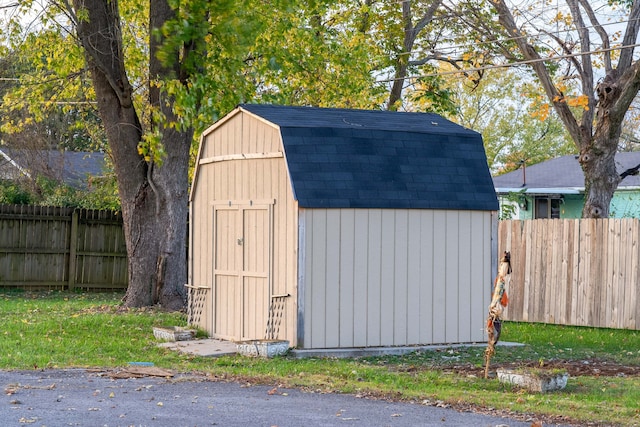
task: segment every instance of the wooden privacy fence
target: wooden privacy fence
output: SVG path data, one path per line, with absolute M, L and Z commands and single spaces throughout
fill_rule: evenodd
M 511 281 L 508 289 L 509 303 L 503 317 L 508 320 L 612 328 L 640 329 L 640 264 L 639 259 L 640 219 L 578 219 L 572 220 L 552 219 L 536 220 L 517 220 L 499 221 L 499 252 L 511 251 L 512 268 Z
M 15 205 L 0 205 L 0 287 L 6 288 L 11 287 L 31 289 L 74 289 L 78 288 L 90 290 L 127 289 L 127 257 L 121 217 L 117 212 L 54 207 Z

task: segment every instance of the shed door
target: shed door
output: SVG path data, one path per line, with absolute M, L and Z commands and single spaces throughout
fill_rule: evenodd
M 213 330 L 216 337 L 234 340 L 264 339 L 267 325 L 270 291 L 271 205 L 248 203 L 235 205 L 214 205 L 214 269 Z

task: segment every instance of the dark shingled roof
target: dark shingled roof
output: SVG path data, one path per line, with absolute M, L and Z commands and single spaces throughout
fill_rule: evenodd
M 508 192 L 514 189 L 577 189 L 584 190 L 584 175 L 576 155 L 566 155 L 536 164 L 527 166 L 524 175 L 522 169 L 507 173 L 493 178 L 494 184 L 498 191 Z M 640 152 L 619 152 L 615 157 L 617 172 L 621 173 L 640 164 Z M 631 187 L 640 187 L 640 175 L 628 176 L 619 184 L 618 188 Z M 526 186 L 523 180 L 526 176 Z
M 498 210 L 498 203 L 488 167 L 481 135 L 434 114 L 265 105 L 245 104 L 240 107 L 280 127 L 284 151 L 296 199 L 301 207 L 316 208 L 414 208 L 480 210 Z

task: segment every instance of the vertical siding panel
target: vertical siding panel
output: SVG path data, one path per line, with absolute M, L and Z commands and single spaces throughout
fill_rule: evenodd
M 339 304 L 340 315 L 339 338 L 339 347 L 354 347 L 355 316 L 356 306 L 362 304 L 355 299 L 355 269 L 356 265 L 355 258 L 355 210 L 340 209 L 340 232 L 339 236 L 340 266 L 340 291 L 339 300 L 335 303 Z
M 393 345 L 407 345 L 408 321 L 408 239 L 409 231 L 408 228 L 408 210 L 402 209 L 396 211 L 395 220 L 395 259 L 394 289 L 393 325 L 394 323 Z
M 497 219 L 494 215 L 487 215 L 483 212 L 479 212 L 479 221 L 481 225 L 477 227 L 479 230 L 476 235 L 477 247 L 481 248 L 486 257 L 481 264 L 475 264 L 471 278 L 481 277 L 482 279 L 476 283 L 474 287 L 472 300 L 473 306 L 473 314 L 472 319 L 478 319 L 480 326 L 476 326 L 471 330 L 475 337 L 474 341 L 487 340 L 485 322 L 488 308 L 492 298 L 493 284 L 493 269 L 495 265 L 497 273 L 497 263 L 495 259 L 491 258 L 491 238 L 492 238 Z M 483 301 L 480 305 L 475 301 Z M 518 232 L 520 231 L 518 226 Z
M 471 273 L 475 264 L 473 253 L 482 253 L 484 245 L 476 246 L 479 242 L 474 241 L 472 237 L 472 225 L 473 213 L 470 211 L 463 211 L 459 213 L 458 237 L 456 247 L 456 257 L 459 261 L 458 276 L 458 336 L 456 341 L 461 342 L 472 342 L 472 327 L 478 327 L 481 323 L 473 325 L 472 320 L 472 312 L 473 306 L 472 301 L 472 281 L 477 280 L 481 283 L 482 274 L 474 279 Z M 478 224 L 481 228 L 481 223 Z
M 460 215 L 459 211 L 445 211 L 446 218 L 445 257 L 444 261 L 445 269 L 445 282 L 444 286 L 446 310 L 444 319 L 445 337 L 445 342 L 458 342 L 459 336 L 459 330 L 460 312 L 459 305 L 460 301 L 459 282 L 459 266 L 461 261 L 458 257 L 458 243 L 460 239 L 459 235 Z
M 279 207 L 280 231 L 273 237 L 282 244 L 278 252 L 281 258 L 278 268 L 282 270 L 280 279 L 285 292 L 293 296 L 288 299 L 286 318 L 287 330 L 287 336 L 292 345 L 296 345 L 298 322 L 297 316 L 298 308 L 297 304 L 298 300 L 298 251 L 303 249 L 297 246 L 299 241 L 298 230 L 299 213 L 297 204 L 293 198 L 293 191 L 291 187 L 284 160 L 272 163 L 279 165 L 279 178 L 280 192 L 276 203 Z M 270 131 L 274 139 L 271 144 L 278 144 L 277 148 L 271 148 L 275 151 L 281 149 L 281 143 L 278 132 L 274 129 Z M 278 236 L 286 236 L 284 242 Z
M 376 209 L 369 210 L 368 235 L 369 237 L 367 269 L 368 267 L 367 296 L 367 303 L 368 307 L 367 316 L 367 346 L 379 346 L 381 343 L 381 320 L 380 316 L 381 296 L 381 270 L 382 222 L 382 215 L 380 210 Z
M 382 209 L 381 226 L 382 233 L 380 250 L 381 252 L 380 273 L 380 303 L 377 308 L 379 310 L 380 324 L 380 345 L 392 345 L 394 341 L 394 315 L 395 299 L 394 290 L 396 241 L 395 240 L 395 219 L 396 215 L 394 210 L 386 209 Z
M 313 317 L 315 308 L 313 304 L 313 287 L 314 285 L 312 273 L 313 245 L 313 212 L 306 208 L 303 212 L 304 218 L 304 262 L 305 264 L 303 272 L 304 290 L 304 337 L 305 347 L 312 348 Z
M 379 295 L 380 301 L 377 306 L 372 307 L 372 310 L 378 310 L 377 316 L 380 320 L 380 345 L 393 345 L 393 313 L 395 296 L 394 291 L 395 261 L 394 259 L 395 253 L 395 211 L 384 208 L 381 212 L 381 239 L 380 248 L 381 256 L 379 266 L 380 281 L 379 286 Z
M 356 347 L 366 346 L 368 342 L 368 299 L 369 265 L 368 248 L 370 244 L 369 225 L 369 210 L 358 209 L 354 211 L 354 263 L 353 270 L 354 289 L 353 293 L 354 297 L 353 318 L 353 345 Z
M 441 248 L 436 248 L 437 243 L 434 235 L 436 227 L 434 224 L 435 220 L 435 215 L 433 210 L 423 211 L 421 216 L 420 235 L 421 246 L 419 284 L 420 290 L 420 342 L 427 343 L 436 343 L 434 336 L 434 289 L 436 285 L 434 281 L 435 277 L 434 253 Z
M 325 293 L 324 297 L 325 301 L 325 347 L 330 348 L 338 347 L 340 343 L 340 329 L 341 321 L 340 302 L 342 297 L 341 280 L 340 276 L 341 270 L 340 231 L 340 210 L 336 209 L 326 209 L 325 244 Z
M 296 282 L 296 299 L 297 303 L 296 312 L 296 337 L 297 345 L 302 348 L 310 348 L 310 308 L 307 307 L 310 301 L 308 289 L 309 285 L 306 272 L 308 267 L 307 255 L 309 250 L 307 227 L 307 211 L 304 209 L 299 209 L 298 230 L 297 265 L 298 263 Z
M 309 216 L 312 220 L 307 223 L 307 230 L 311 229 L 311 249 L 307 256 L 307 262 L 311 267 L 305 273 L 310 276 L 310 300 L 307 308 L 313 306 L 311 312 L 311 322 L 312 326 L 311 335 L 311 346 L 317 348 L 322 348 L 326 347 L 326 291 L 326 267 L 327 263 L 326 254 L 326 242 L 325 238 L 326 234 L 327 224 L 326 210 L 314 209 L 309 209 Z
M 207 314 L 205 326 L 207 331 L 213 333 L 215 314 L 214 306 L 215 300 L 215 290 L 213 274 L 214 262 L 214 212 L 213 208 L 209 203 L 213 201 L 212 194 L 208 193 L 214 191 L 214 184 L 204 189 L 208 197 L 201 197 L 200 211 L 201 217 L 197 221 L 197 225 L 203 229 L 197 228 L 195 233 L 197 238 L 206 249 L 204 253 L 206 258 L 202 260 L 202 254 L 198 255 L 200 275 L 202 281 L 201 285 L 209 287 L 207 302 L 204 309 Z M 213 177 L 214 173 L 212 166 L 208 166 L 205 170 L 208 176 Z
M 421 343 L 420 335 L 421 291 L 421 273 L 420 269 L 421 265 L 421 219 L 424 211 L 410 210 L 408 214 L 407 259 L 407 343 Z
M 447 289 L 446 291 L 447 281 L 446 269 L 447 263 L 446 258 L 448 242 L 447 227 L 447 213 L 444 211 L 434 211 L 433 232 L 433 268 L 432 272 L 433 294 L 432 309 L 433 343 L 446 343 L 446 328 L 452 326 L 447 324 Z

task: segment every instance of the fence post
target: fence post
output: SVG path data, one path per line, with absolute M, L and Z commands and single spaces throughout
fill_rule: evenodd
M 78 221 L 78 211 L 74 209 L 71 216 L 71 227 L 69 247 L 69 269 L 68 286 L 69 290 L 73 290 L 75 286 L 76 263 L 77 263 L 76 255 L 77 249 Z

